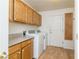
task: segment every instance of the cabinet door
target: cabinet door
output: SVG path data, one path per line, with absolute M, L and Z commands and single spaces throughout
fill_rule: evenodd
M 9 21 L 13 21 L 13 5 L 14 1 L 13 0 L 9 0 Z
M 41 25 L 41 17 L 38 13 L 34 12 L 33 13 L 33 24 L 38 26 Z
M 33 24 L 36 25 L 37 25 L 37 18 L 38 20 L 37 16 L 38 17 L 36 12 L 34 10 L 33 15 Z
M 26 8 L 22 1 L 18 0 L 14 0 L 14 21 L 21 22 L 25 23 L 26 21 Z
M 18 51 L 14 53 L 9 55 L 9 59 L 21 59 L 21 51 Z
M 33 10 L 29 7 L 28 6 L 27 13 L 27 20 L 28 18 L 27 22 L 28 24 L 32 24 L 33 14 Z
M 65 40 L 72 40 L 73 38 L 73 14 L 71 13 L 66 13 L 65 16 Z
M 32 59 L 32 52 L 33 48 L 32 50 L 32 44 L 29 44 L 29 45 L 23 48 L 22 51 L 22 59 Z

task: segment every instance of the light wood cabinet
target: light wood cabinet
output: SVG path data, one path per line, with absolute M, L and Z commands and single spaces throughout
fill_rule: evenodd
M 34 11 L 33 14 L 33 24 L 39 26 L 41 25 L 41 17 L 38 13 Z
M 26 4 L 22 1 L 20 0 L 8 0 L 10 1 L 9 4 L 10 2 L 9 11 L 9 17 L 10 21 L 18 22 L 32 25 L 40 26 L 41 24 L 41 15 L 39 14 Z
M 37 25 L 40 26 L 41 26 L 41 15 L 38 14 L 37 17 Z
M 9 59 L 32 59 L 33 57 L 33 40 L 31 39 L 24 41 L 18 44 L 14 45 L 10 47 L 9 48 Z
M 17 51 L 9 55 L 9 59 L 21 59 L 21 51 Z
M 37 23 L 36 24 L 37 20 L 37 15 L 35 11 L 33 11 L 33 23 L 32 21 L 33 25 L 36 25 Z
M 22 49 L 22 59 L 32 59 L 32 44 L 30 44 L 28 45 Z M 26 52 L 27 52 L 27 53 L 26 54 Z
M 22 52 L 22 59 L 32 59 L 33 57 L 33 40 L 31 39 L 32 40 L 28 40 L 24 42 L 21 44 Z M 26 54 L 26 52 L 27 52 L 27 53 Z
M 65 40 L 72 40 L 73 38 L 73 13 L 65 13 Z
M 14 7 L 13 9 L 14 5 L 14 1 L 13 0 L 9 0 L 9 21 L 13 21 L 13 11 Z
M 9 47 L 9 59 L 21 59 L 21 44 L 19 44 Z
M 27 18 L 26 17 L 26 6 L 21 2 L 23 1 L 18 0 L 14 0 L 14 21 L 21 22 L 25 23 Z
M 27 22 L 28 24 L 32 24 L 33 20 L 33 11 L 29 6 L 27 9 L 27 20 L 28 18 Z

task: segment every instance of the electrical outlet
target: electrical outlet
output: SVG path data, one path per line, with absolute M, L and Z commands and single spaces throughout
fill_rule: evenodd
M 76 34 L 76 39 L 78 39 L 78 34 Z
M 64 42 L 61 43 L 64 44 Z

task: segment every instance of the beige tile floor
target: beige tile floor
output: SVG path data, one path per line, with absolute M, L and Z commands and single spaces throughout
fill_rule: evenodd
M 73 50 L 69 50 L 61 48 L 55 47 L 48 47 L 45 52 L 41 55 L 39 59 L 74 59 L 74 51 Z

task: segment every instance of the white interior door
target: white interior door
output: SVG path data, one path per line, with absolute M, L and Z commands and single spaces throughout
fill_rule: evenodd
M 62 43 L 64 39 L 64 20 L 62 15 L 57 15 L 49 17 L 49 28 L 48 32 L 49 30 L 48 37 L 49 37 L 48 40 L 48 45 L 56 46 L 61 47 L 64 45 Z

